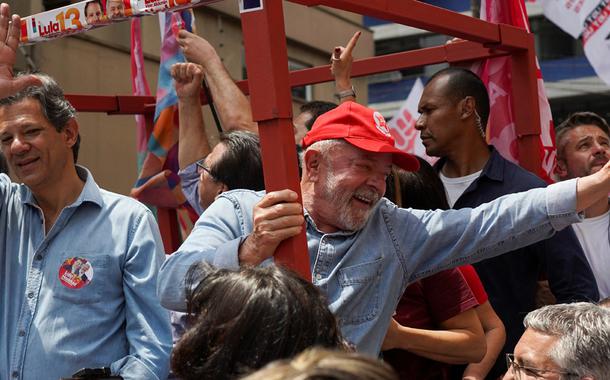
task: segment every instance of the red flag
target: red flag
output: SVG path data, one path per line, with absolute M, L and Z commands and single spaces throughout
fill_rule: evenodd
M 487 130 L 488 142 L 494 145 L 504 157 L 518 164 L 519 158 L 513 111 L 511 105 L 512 88 L 511 81 L 511 57 L 501 57 L 486 60 L 473 66 L 473 71 L 477 73 L 487 85 L 490 96 L 490 115 Z M 554 129 L 550 107 L 545 91 L 539 64 L 537 63 L 538 90 L 541 132 L 540 139 L 540 155 L 542 159 L 542 166 L 537 174 L 549 183 L 553 182 L 552 178 L 556 161 L 556 155 L 554 139 Z M 508 24 L 530 30 L 526 8 L 523 0 L 481 0 L 481 19 L 492 22 Z

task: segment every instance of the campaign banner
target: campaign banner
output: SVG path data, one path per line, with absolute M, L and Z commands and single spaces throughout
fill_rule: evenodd
M 21 23 L 21 44 L 28 44 L 60 38 L 129 19 L 129 18 L 155 14 L 161 12 L 174 11 L 213 3 L 220 0 L 86 0 L 59 8 L 22 18 Z
M 563 30 L 575 38 L 579 38 L 583 30 L 585 20 L 593 9 L 598 5 L 599 0 L 537 0 L 542 5 L 544 14 L 547 18 Z
M 605 83 L 610 84 L 610 0 L 604 0 L 599 2 L 595 8 L 589 13 L 585 20 L 583 32 L 581 36 L 585 54 L 597 74 Z

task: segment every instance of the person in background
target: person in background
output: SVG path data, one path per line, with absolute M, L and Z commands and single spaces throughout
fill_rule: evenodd
M 610 160 L 610 129 L 605 119 L 593 112 L 579 112 L 571 115 L 556 128 L 557 154 L 557 163 L 556 172 L 560 180 L 564 180 L 581 177 L 597 172 Z M 583 222 L 574 225 L 574 230 L 582 246 L 595 277 L 601 298 L 610 297 L 610 204 L 608 199 L 601 199 L 585 211 L 585 218 Z
M 485 343 L 476 343 L 468 334 L 471 330 L 453 325 L 453 338 L 448 334 L 441 335 L 437 332 L 419 331 L 420 336 L 430 335 L 440 340 L 430 343 L 422 355 L 430 359 L 419 357 L 420 363 L 427 364 L 429 368 L 416 378 L 443 378 L 477 380 L 484 379 L 495 362 L 504 344 L 505 338 L 504 326 L 488 302 L 487 295 L 473 267 L 468 265 L 454 269 L 459 277 L 451 276 L 444 271 L 419 281 L 421 288 L 428 291 L 422 293 L 425 297 L 417 298 L 413 296 L 413 289 L 418 283 L 409 285 L 399 304 L 395 318 L 400 324 L 401 320 L 407 322 L 410 316 L 414 315 L 413 309 L 419 310 L 418 316 L 426 315 L 426 311 L 430 314 L 431 320 L 436 322 L 425 327 L 443 331 L 438 326 L 447 328 L 448 322 L 443 318 L 434 315 L 454 315 L 452 320 L 458 320 L 459 306 L 465 303 L 458 303 L 460 291 L 464 292 L 466 287 L 471 298 L 466 301 L 475 300 L 472 309 L 476 314 L 478 322 L 484 332 Z M 386 195 L 390 200 L 396 200 L 399 206 L 421 209 L 449 209 L 443 185 L 438 175 L 426 161 L 419 157 L 420 167 L 417 172 L 409 172 L 394 168 L 392 176 L 388 177 L 388 183 Z M 384 357 L 396 368 L 405 368 L 409 356 L 401 352 L 384 352 Z M 482 349 L 484 353 L 482 360 L 467 356 Z M 449 349 L 460 343 L 459 334 L 463 334 L 461 341 L 467 348 Z M 436 280 L 442 291 L 435 292 L 433 287 Z M 454 365 L 461 362 L 471 362 L 466 365 Z M 440 355 L 448 351 L 451 355 Z M 408 372 L 403 370 L 404 376 L 408 376 Z M 420 305 L 428 305 L 425 309 Z M 462 316 L 461 321 L 467 320 Z M 396 325 L 392 323 L 390 329 Z
M 594 303 L 578 303 L 549 305 L 528 313 L 524 320 L 524 324 L 526 329 L 516 345 L 514 353 L 506 356 L 509 369 L 503 379 L 508 380 L 533 378 L 555 380 L 571 379 L 594 380 L 610 380 L 610 310 Z
M 450 205 L 453 209 L 472 208 L 506 195 L 546 186 L 545 182 L 531 173 L 502 157 L 495 148 L 487 143 L 485 133 L 489 112 L 489 96 L 485 85 L 477 75 L 466 69 L 451 67 L 435 73 L 425 86 L 418 108 L 421 114 L 415 125 L 429 156 L 440 157 L 435 166 L 444 185 Z M 548 280 L 552 292 L 558 302 L 597 301 L 599 296 L 593 273 L 572 228 L 567 228 L 552 237 L 510 253 L 476 262 L 474 266 L 489 296 L 490 302 L 505 326 L 507 338 L 503 352 L 511 352 L 523 331 L 522 319 L 526 313 L 536 308 L 536 294 L 539 278 L 543 276 Z M 488 377 L 493 380 L 506 371 L 506 364 L 501 354 Z

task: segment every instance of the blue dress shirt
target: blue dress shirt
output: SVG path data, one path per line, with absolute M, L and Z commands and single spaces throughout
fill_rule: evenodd
M 0 311 L 0 379 L 51 380 L 67 377 L 83 367 L 111 367 L 113 373 L 122 375 L 124 379 L 165 379 L 168 373 L 171 338 L 168 313 L 160 305 L 155 293 L 158 270 L 164 258 L 158 227 L 150 211 L 135 200 L 100 189 L 87 169 L 76 167 L 80 178 L 86 181 L 80 196 L 74 203 L 64 208 L 49 232 L 45 234 L 43 214 L 29 189 L 24 185 L 13 184 L 6 175 L 0 174 Z M 74 257 L 88 262 L 91 268 L 83 278 L 86 284 L 78 289 L 62 275 Z
M 378 354 L 391 317 L 407 284 L 442 270 L 491 257 L 546 238 L 581 218 L 575 211 L 576 199 L 576 181 L 566 181 L 544 189 L 536 189 L 526 193 L 504 197 L 475 209 L 428 211 L 398 208 L 384 197 L 376 206 L 364 227 L 356 232 L 323 233 L 317 229 L 313 220 L 306 214 L 306 227 L 309 255 L 313 282 L 327 297 L 331 311 L 336 315 L 344 335 L 359 351 L 374 355 Z M 252 214 L 254 205 L 262 198 L 263 192 L 235 190 L 221 194 L 199 219 L 194 229 L 182 246 L 162 266 L 159 277 L 158 293 L 164 306 L 177 311 L 185 310 L 184 277 L 192 264 L 203 260 L 220 267 L 235 268 L 239 267 L 238 250 L 240 244 L 252 230 Z

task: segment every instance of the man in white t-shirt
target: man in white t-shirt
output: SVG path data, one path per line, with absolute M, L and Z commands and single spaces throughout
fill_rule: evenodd
M 444 184 L 450 205 L 455 209 L 475 207 L 505 195 L 545 186 L 545 182 L 536 176 L 502 157 L 496 149 L 486 143 L 485 132 L 490 106 L 487 90 L 480 78 L 470 71 L 461 68 L 451 67 L 440 71 L 430 78 L 425 87 L 418 107 L 421 115 L 416 124 L 428 155 L 440 157 L 435 167 Z M 599 295 L 593 274 L 576 236 L 570 227 L 551 238 L 500 256 L 478 262 L 474 266 L 489 296 L 490 303 L 505 325 L 507 336 L 503 353 L 512 353 L 515 345 L 524 332 L 523 317 L 536 308 L 536 291 L 539 277 L 545 277 L 557 302 L 564 303 L 576 301 L 597 301 Z M 494 366 L 487 375 L 487 378 L 496 378 L 507 371 L 504 355 L 486 354 L 497 357 Z
M 610 157 L 610 129 L 607 122 L 600 116 L 591 112 L 579 112 L 573 114 L 558 127 L 556 134 L 558 161 L 556 172 L 561 180 L 582 177 L 600 170 Z M 572 225 L 587 257 L 597 282 L 601 298 L 610 297 L 610 206 L 607 199 L 602 199 L 585 211 L 585 220 L 581 223 Z

